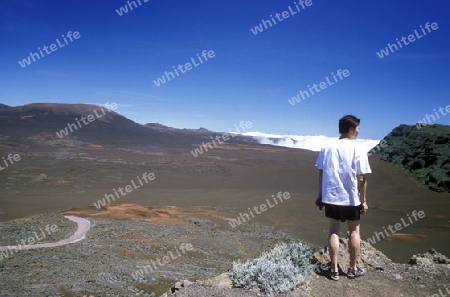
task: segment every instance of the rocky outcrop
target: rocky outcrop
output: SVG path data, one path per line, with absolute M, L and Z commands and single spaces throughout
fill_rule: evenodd
M 316 263 L 315 272 L 306 283 L 292 291 L 279 296 L 295 297 L 318 296 L 359 296 L 369 297 L 392 296 L 440 296 L 438 292 L 445 292 L 450 276 L 450 259 L 432 249 L 424 254 L 413 255 L 408 264 L 395 263 L 382 253 L 366 242 L 362 241 L 360 259 L 357 266 L 364 268 L 368 272 L 362 279 L 350 280 L 345 277 L 346 266 L 349 261 L 348 244 L 348 239 L 340 238 L 340 260 L 341 278 L 337 283 L 328 279 L 330 263 L 327 246 L 322 247 L 315 252 L 311 261 Z M 160 297 L 166 297 L 181 296 L 185 297 L 202 296 L 229 297 L 272 296 L 256 290 L 246 290 L 232 287 L 231 272 L 227 272 L 213 278 L 205 280 L 198 280 L 194 282 L 186 281 L 177 282 L 169 291 Z

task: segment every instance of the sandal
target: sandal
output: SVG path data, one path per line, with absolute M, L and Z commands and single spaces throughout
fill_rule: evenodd
M 340 280 L 339 279 L 339 273 L 338 271 L 332 272 L 331 270 L 330 275 L 330 279 L 336 281 Z
M 348 269 L 347 276 L 350 279 L 355 279 L 356 277 L 360 277 L 365 275 L 365 271 L 361 268 L 357 267 L 357 269 L 356 270 L 351 268 Z

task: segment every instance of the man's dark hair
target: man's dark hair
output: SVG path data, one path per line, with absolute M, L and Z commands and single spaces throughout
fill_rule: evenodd
M 350 128 L 352 128 L 356 129 L 357 125 L 358 127 L 360 123 L 360 119 L 352 115 L 346 115 L 339 120 L 339 133 L 344 135 L 347 134 L 350 130 Z

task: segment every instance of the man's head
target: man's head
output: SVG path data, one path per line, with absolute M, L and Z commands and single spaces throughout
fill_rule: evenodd
M 360 128 L 360 119 L 352 115 L 346 115 L 339 120 L 339 132 L 341 135 L 341 137 L 346 137 L 352 139 L 356 138 L 359 132 Z

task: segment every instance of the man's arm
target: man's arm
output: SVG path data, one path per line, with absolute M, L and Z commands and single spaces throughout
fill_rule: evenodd
M 319 188 L 317 189 L 319 189 L 318 194 L 319 192 L 318 197 L 320 197 L 321 199 L 322 195 L 322 191 L 323 175 L 323 170 L 319 170 L 319 185 L 318 183 Z
M 319 173 L 319 182 L 318 187 L 319 185 L 318 192 L 318 196 L 315 203 L 319 208 L 321 211 L 323 207 L 324 206 L 322 202 L 322 188 L 323 174 L 323 170 L 320 170 Z
M 367 201 L 367 180 L 365 176 L 366 175 L 359 175 L 358 178 L 358 188 L 360 193 L 360 197 L 362 205 L 362 213 L 363 213 L 367 212 L 368 208 Z

